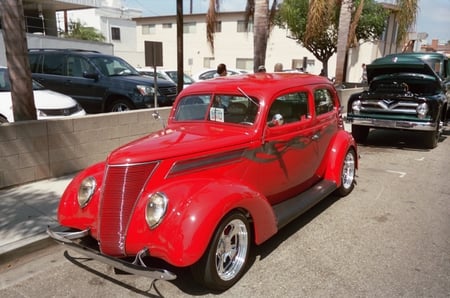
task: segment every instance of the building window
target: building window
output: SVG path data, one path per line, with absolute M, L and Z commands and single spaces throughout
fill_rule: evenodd
M 111 36 L 112 40 L 119 40 L 119 41 L 121 40 L 120 33 L 120 28 L 116 27 L 111 27 Z
M 143 35 L 154 34 L 156 33 L 156 28 L 155 24 L 149 24 L 145 25 L 142 25 L 142 33 Z
M 188 23 L 184 23 L 183 26 L 183 33 L 196 33 L 196 23 L 194 22 L 190 22 Z
M 172 28 L 172 23 L 163 23 L 162 25 L 163 29 L 168 29 Z
M 215 61 L 214 57 L 204 57 L 203 60 L 203 67 L 206 68 L 215 68 L 216 66 L 214 64 L 214 59 Z
M 252 58 L 237 58 L 236 61 L 236 68 L 241 69 L 253 69 L 254 63 Z
M 245 21 L 243 20 L 238 20 L 237 25 L 237 32 L 253 32 L 253 23 L 249 21 L 247 30 L 246 31 L 245 25 Z
M 216 33 L 221 32 L 222 32 L 222 23 L 221 21 L 217 21 L 215 24 L 215 31 Z

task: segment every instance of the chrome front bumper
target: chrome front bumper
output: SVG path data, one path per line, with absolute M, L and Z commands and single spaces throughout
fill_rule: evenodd
M 419 122 L 400 120 L 387 120 L 383 119 L 363 118 L 348 118 L 348 117 L 344 120 L 348 123 L 356 125 L 365 126 L 376 128 L 383 128 L 402 129 L 406 130 L 427 131 L 435 131 L 437 127 L 435 122 Z
M 59 243 L 67 246 L 71 249 L 81 254 L 90 258 L 101 262 L 128 273 L 160 280 L 172 280 L 176 279 L 176 275 L 164 269 L 160 269 L 147 267 L 142 260 L 142 258 L 149 255 L 147 248 L 142 249 L 136 256 L 135 260 L 132 262 L 128 262 L 124 260 L 105 255 L 96 250 L 79 244 L 73 241 L 74 240 L 83 238 L 89 235 L 89 229 L 75 232 L 57 232 L 53 231 L 48 228 L 47 233 L 48 235 Z

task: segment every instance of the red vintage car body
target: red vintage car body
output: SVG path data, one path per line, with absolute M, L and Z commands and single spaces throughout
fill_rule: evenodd
M 204 255 L 217 227 L 225 215 L 234 210 L 242 211 L 251 222 L 253 243 L 259 244 L 267 240 L 293 219 L 319 201 L 298 200 L 286 205 L 287 200 L 297 196 L 322 192 L 321 199 L 342 186 L 342 165 L 347 153 L 352 149 L 356 156 L 356 145 L 351 135 L 343 129 L 338 96 L 333 86 L 326 78 L 305 74 L 280 74 L 259 73 L 249 75 L 220 78 L 196 83 L 181 92 L 174 105 L 165 128 L 114 150 L 105 161 L 91 166 L 77 175 L 67 188 L 61 199 L 58 212 L 60 225 L 79 230 L 88 230 L 91 237 L 98 241 L 101 254 L 119 258 L 136 255 L 145 247 L 151 256 L 162 259 L 170 264 L 181 267 L 193 265 Z M 218 94 L 232 96 L 243 102 L 247 100 L 248 109 L 256 102 L 251 123 L 232 123 L 213 121 L 208 117 L 200 120 L 177 118 L 183 107 L 183 99 L 203 95 L 213 97 Z M 287 102 L 288 94 L 304 94 L 308 109 L 303 116 L 282 125 L 271 127 L 271 108 L 276 99 Z M 164 193 L 169 198 L 167 210 L 159 225 L 151 229 L 145 220 L 148 197 L 156 192 Z M 90 176 L 94 177 L 98 184 L 87 206 L 80 207 L 77 196 L 82 180 Z M 318 88 L 328 94 L 328 110 L 319 115 L 317 106 L 324 104 L 317 97 Z M 299 211 L 292 211 L 292 205 L 305 204 Z M 191 109 L 189 113 L 196 113 L 200 109 Z M 205 102 L 208 107 L 211 114 L 211 103 Z M 231 110 L 231 100 L 228 106 Z

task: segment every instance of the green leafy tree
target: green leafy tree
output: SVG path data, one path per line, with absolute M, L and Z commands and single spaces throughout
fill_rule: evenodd
M 340 11 L 343 0 L 284 0 L 280 6 L 276 19 L 276 23 L 281 27 L 289 29 L 292 38 L 312 53 L 322 64 L 326 75 L 328 72 L 328 62 L 332 55 L 337 52 Z M 366 41 L 379 39 L 385 28 L 385 23 L 388 13 L 381 5 L 373 0 L 356 0 L 351 3 L 347 2 L 346 5 L 353 5 L 358 8 L 357 10 L 350 9 L 351 17 L 350 26 L 347 19 L 346 25 L 348 28 L 346 41 L 362 40 Z M 354 27 L 354 36 L 349 30 Z M 364 5 L 360 6 L 361 1 L 364 1 Z M 361 9 L 359 17 L 358 15 L 359 8 Z M 348 41 L 344 44 L 348 47 Z
M 88 27 L 84 25 L 78 20 L 79 21 L 70 21 L 68 27 L 69 28 L 68 33 L 63 34 L 65 37 L 70 38 L 85 40 L 96 41 L 104 41 L 105 39 L 104 35 L 99 32 L 94 28 L 92 27 Z

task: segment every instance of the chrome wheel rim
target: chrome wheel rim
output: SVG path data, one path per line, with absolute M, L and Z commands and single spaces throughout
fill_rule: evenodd
M 121 112 L 130 110 L 128 106 L 125 104 L 118 104 L 114 105 L 114 106 L 112 110 L 114 112 Z
M 215 262 L 218 275 L 222 280 L 227 281 L 237 276 L 245 264 L 247 252 L 249 248 L 248 245 L 248 234 L 247 227 L 244 222 L 238 219 L 234 219 L 227 224 L 222 231 L 218 242 L 215 256 L 216 262 Z
M 354 180 L 355 174 L 355 159 L 354 154 L 350 151 L 349 151 L 346 156 L 344 162 L 342 170 L 342 175 L 341 180 L 342 178 L 342 184 L 345 189 L 349 189 L 352 185 Z

